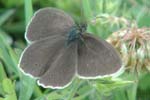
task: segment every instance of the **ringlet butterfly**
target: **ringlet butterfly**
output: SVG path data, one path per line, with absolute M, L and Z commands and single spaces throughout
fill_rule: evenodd
M 78 76 L 79 78 L 83 78 L 90 79 L 108 75 L 112 74 L 118 71 L 121 67 L 121 60 L 118 54 L 114 48 L 110 44 L 105 41 L 94 36 L 86 32 L 86 25 L 76 25 L 73 19 L 67 14 L 61 10 L 54 8 L 49 7 L 41 9 L 35 13 L 32 19 L 26 29 L 25 39 L 29 42 L 29 46 L 23 52 L 19 62 L 19 66 L 22 71 L 26 74 L 38 78 L 38 84 L 46 88 L 63 88 L 69 85 L 73 79 L 73 77 Z

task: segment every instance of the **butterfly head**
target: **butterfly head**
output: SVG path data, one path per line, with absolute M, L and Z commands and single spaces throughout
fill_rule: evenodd
M 78 29 L 82 35 L 86 30 L 87 28 L 87 24 L 83 23 L 78 25 L 77 24 Z

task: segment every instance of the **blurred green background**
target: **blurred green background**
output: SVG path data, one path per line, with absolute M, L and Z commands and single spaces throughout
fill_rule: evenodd
M 138 82 L 135 81 L 134 75 L 129 73 L 125 72 L 118 78 L 111 78 L 111 77 L 94 80 L 83 80 L 76 78 L 70 86 L 64 89 L 59 90 L 49 89 L 45 89 L 37 85 L 35 80 L 29 77 L 22 74 L 18 68 L 17 63 L 18 65 L 19 58 L 22 52 L 27 45 L 27 43 L 24 37 L 25 29 L 26 25 L 30 19 L 34 12 L 41 8 L 48 7 L 55 7 L 63 10 L 72 16 L 76 22 L 80 23 L 86 21 L 88 24 L 88 31 L 104 39 L 108 37 L 114 32 L 120 29 L 124 28 L 131 27 L 133 22 L 139 27 L 150 27 L 150 0 L 31 0 L 0 0 L 0 100 L 150 100 L 150 74 L 144 72 L 137 78 Z

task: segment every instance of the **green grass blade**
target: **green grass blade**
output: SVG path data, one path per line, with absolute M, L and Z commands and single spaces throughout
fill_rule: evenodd
M 13 53 L 10 51 L 13 51 L 12 48 L 10 48 L 8 43 L 6 43 L 6 35 L 5 34 L 1 32 L 0 37 L 0 57 L 6 65 L 6 68 L 9 74 L 13 72 L 17 75 L 18 75 L 18 69 L 12 59 L 16 59 L 14 58 L 12 58 L 10 54 L 10 52 Z
M 32 1 L 33 0 L 24 0 L 25 6 L 25 19 L 26 25 L 27 25 L 31 18 L 33 14 Z
M 9 9 L 11 10 L 7 10 L 6 12 L 1 15 L 0 16 L 0 26 L 3 24 L 14 14 L 15 10 L 13 9 Z
M 0 61 L 0 83 L 1 83 L 3 79 L 7 77 L 6 74 L 5 69 L 4 71 L 4 67 Z

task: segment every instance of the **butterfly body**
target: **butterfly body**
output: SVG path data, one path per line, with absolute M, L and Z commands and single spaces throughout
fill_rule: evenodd
M 82 34 L 83 35 L 85 33 L 87 26 L 86 26 L 83 24 L 79 25 L 74 25 L 70 30 L 68 33 L 67 41 L 67 45 L 69 45 L 71 42 L 78 41 L 78 43 L 81 42 L 79 43 L 83 42 Z
M 53 8 L 43 8 L 35 13 L 31 21 L 27 27 L 25 36 L 29 43 L 29 45 L 23 52 L 19 62 L 19 66 L 24 73 L 29 74 L 37 78 L 38 78 L 38 84 L 46 88 L 63 88 L 69 85 L 73 79 L 73 77 L 77 76 L 81 78 L 86 78 L 91 79 L 106 75 L 113 74 L 121 68 L 121 60 L 118 54 L 112 46 L 105 41 L 90 34 L 86 32 L 86 24 L 76 25 L 71 17 L 61 10 Z

